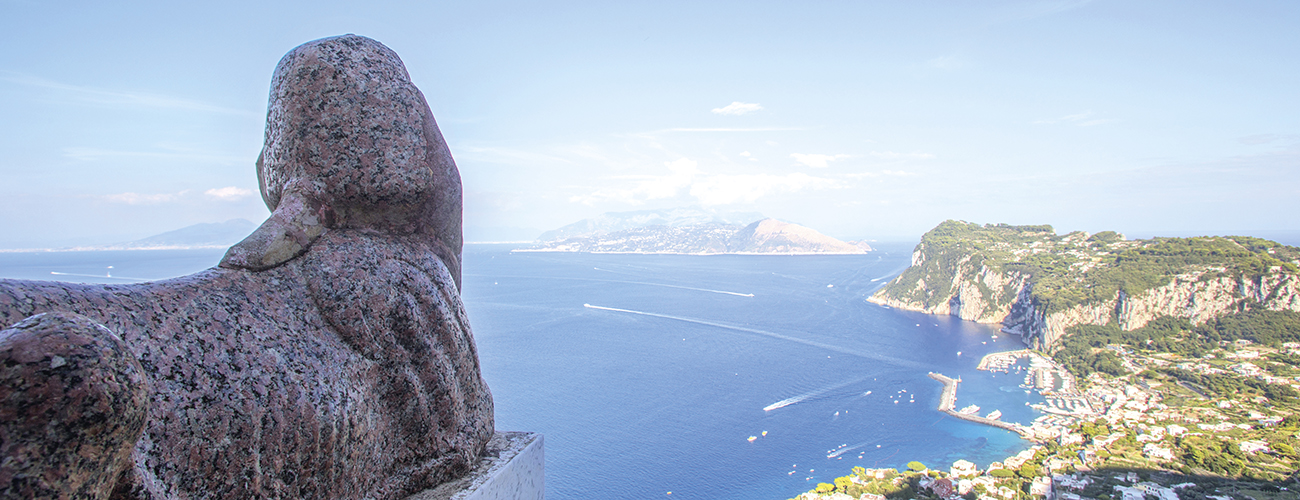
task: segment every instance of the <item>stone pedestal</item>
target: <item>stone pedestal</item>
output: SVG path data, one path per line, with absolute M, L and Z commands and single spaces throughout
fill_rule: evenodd
M 545 496 L 544 477 L 544 454 L 543 435 L 529 432 L 505 432 L 497 431 L 489 442 L 483 457 L 472 471 L 464 477 L 411 496 L 406 500 L 543 500 Z

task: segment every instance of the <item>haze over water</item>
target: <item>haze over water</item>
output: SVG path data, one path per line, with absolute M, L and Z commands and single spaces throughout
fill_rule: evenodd
M 902 468 L 910 459 L 945 468 L 961 457 L 985 466 L 1028 445 L 1007 431 L 953 419 L 935 411 L 941 386 L 926 375 L 930 370 L 962 378 L 957 405 L 978 404 L 983 414 L 999 408 L 1005 420 L 1027 423 L 1038 415 L 1024 404 L 1042 400 L 1019 389 L 1020 377 L 975 371 L 985 353 L 1021 348 L 1014 338 L 993 339 L 997 327 L 879 307 L 863 300 L 909 264 L 910 243 L 858 256 L 712 256 L 510 253 L 510 245 L 467 245 L 463 293 L 473 326 L 484 375 L 494 393 L 497 428 L 545 433 L 548 499 L 620 498 L 785 499 L 849 472 L 853 466 Z M 221 250 L 0 253 L 0 277 L 114 283 L 183 275 L 213 266 Z

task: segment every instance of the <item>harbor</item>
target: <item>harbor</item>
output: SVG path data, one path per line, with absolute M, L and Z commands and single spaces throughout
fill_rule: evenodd
M 975 413 L 965 413 L 955 409 L 957 387 L 961 378 L 954 379 L 935 372 L 928 372 L 929 377 L 943 384 L 944 388 L 941 394 L 938 410 L 956 418 L 992 426 L 1019 433 L 1024 439 L 1033 439 L 1035 434 L 1018 424 L 994 419 L 981 416 Z
M 1077 385 L 1073 377 L 1069 372 L 1041 353 L 1029 349 L 992 353 L 983 357 L 977 367 L 978 370 L 994 372 L 1025 374 L 1021 387 L 1027 390 L 1036 390 L 1045 396 L 1059 395 L 1067 398 L 1077 393 Z M 1020 365 L 1021 358 L 1029 358 L 1029 367 Z

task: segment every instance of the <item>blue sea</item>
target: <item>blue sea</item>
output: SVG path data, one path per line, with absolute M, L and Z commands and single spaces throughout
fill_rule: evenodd
M 931 371 L 962 378 L 957 405 L 979 404 L 982 413 L 1001 409 L 1004 420 L 1026 423 L 1039 415 L 1025 404 L 1042 400 L 1023 391 L 1018 376 L 976 371 L 980 358 L 988 353 L 1022 348 L 1017 338 L 999 335 L 995 326 L 890 309 L 864 300 L 909 265 L 911 245 L 886 245 L 865 256 L 747 256 L 611 255 L 512 252 L 512 245 L 469 245 L 465 248 L 463 296 L 474 328 L 484 375 L 495 396 L 497 429 L 534 431 L 545 434 L 548 499 L 786 499 L 849 472 L 853 466 L 900 468 L 913 459 L 942 469 L 961 458 L 986 466 L 1030 445 L 1011 432 L 950 418 L 935 410 L 942 385 L 926 376 Z M 183 275 L 213 266 L 222 250 L 165 251 L 0 253 L 0 277 L 110 283 L 124 283 Z

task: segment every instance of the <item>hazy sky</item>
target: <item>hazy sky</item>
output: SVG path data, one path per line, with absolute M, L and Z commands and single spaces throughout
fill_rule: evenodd
M 261 146 L 269 80 L 278 58 L 301 42 L 342 33 L 369 35 L 397 51 L 427 98 L 462 172 L 469 239 L 521 238 L 604 212 L 696 205 L 724 210 L 756 211 L 843 238 L 893 239 L 916 236 L 943 220 L 1053 224 L 1060 230 L 1170 231 L 1300 230 L 1300 2 L 1077 1 L 635 2 L 86 2 L 0 1 L 0 248 L 120 242 L 200 222 L 266 218 L 252 166 Z

